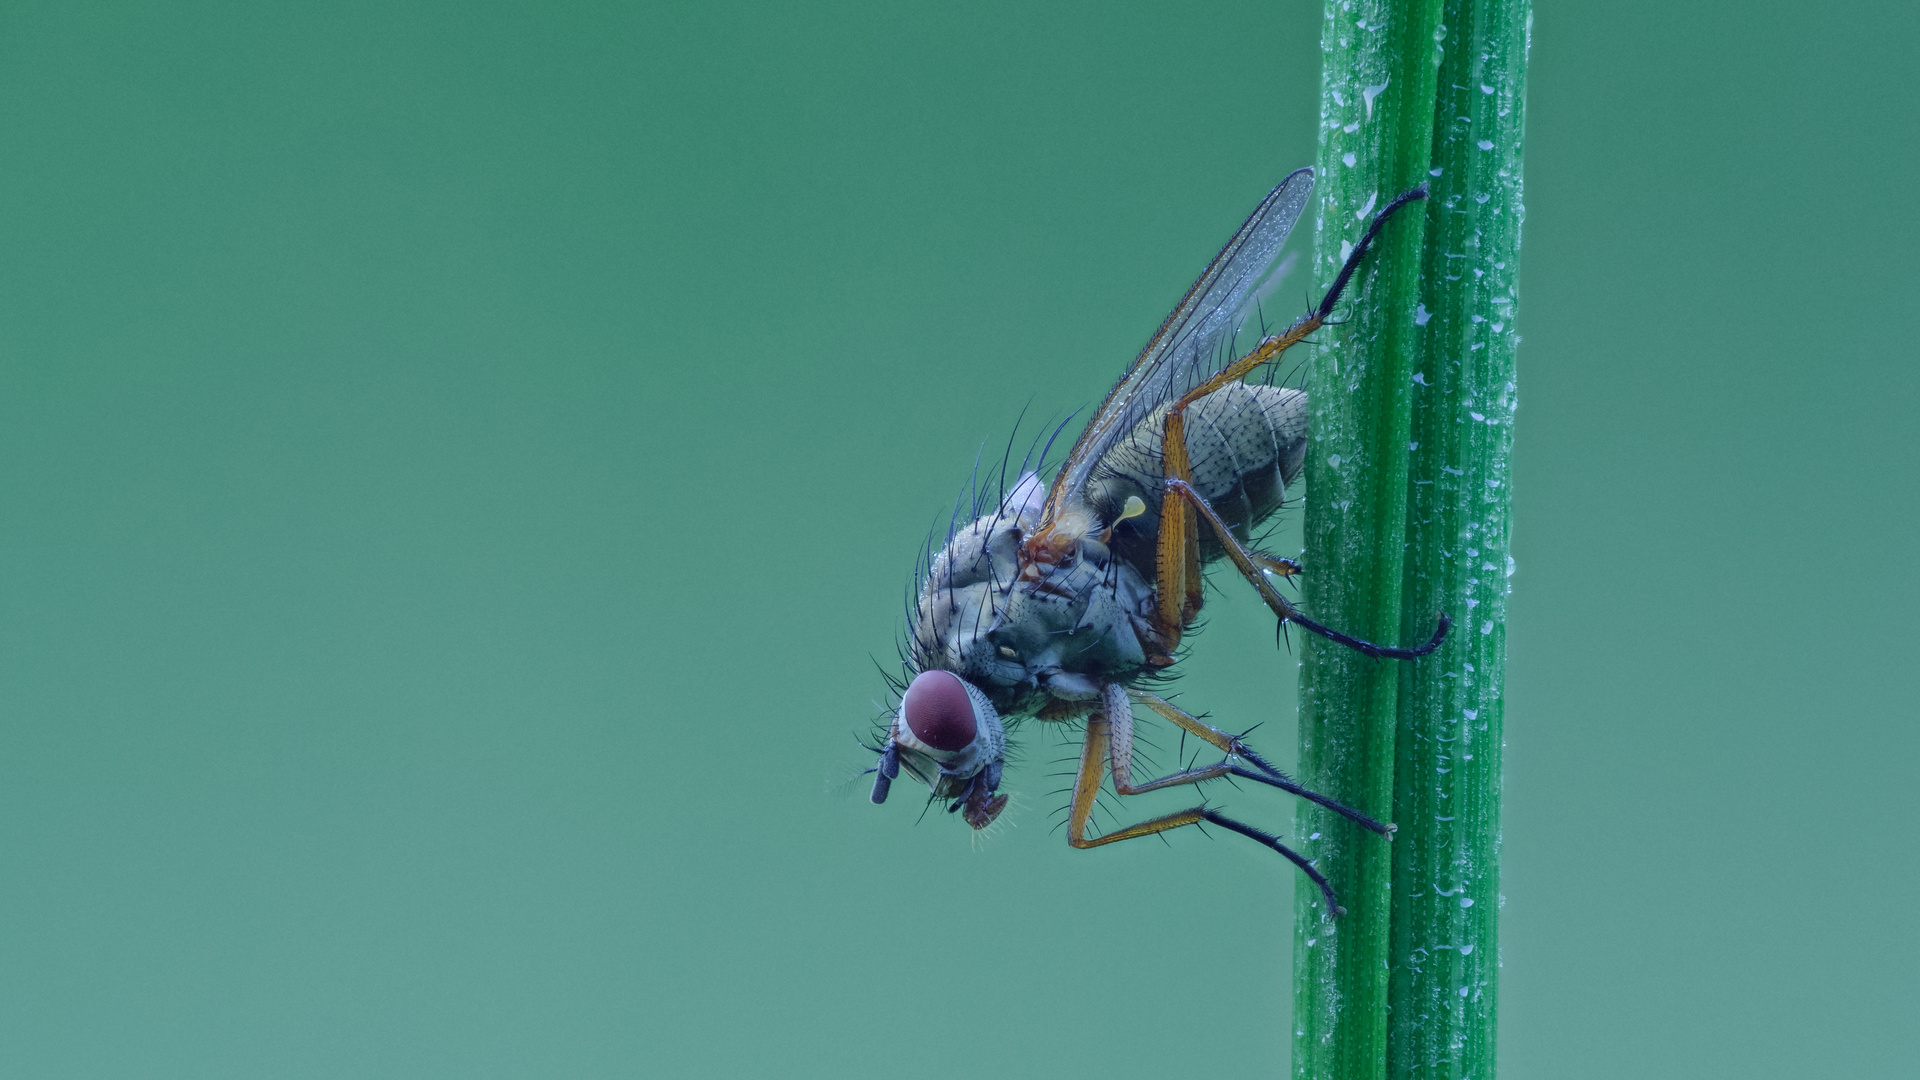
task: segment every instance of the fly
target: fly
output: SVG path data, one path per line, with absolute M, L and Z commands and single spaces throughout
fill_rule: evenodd
M 1300 565 L 1253 549 L 1248 537 L 1277 510 L 1304 463 L 1308 434 L 1305 392 L 1243 381 L 1325 324 L 1389 217 L 1427 192 L 1419 187 L 1395 197 L 1375 215 L 1318 306 L 1224 366 L 1255 285 L 1266 275 L 1311 195 L 1314 173 L 1304 168 L 1286 177 L 1260 204 L 1209 264 L 1091 417 L 1049 484 L 1027 471 L 991 511 L 951 533 L 916 584 L 899 703 L 887 717 L 871 800 L 881 804 L 903 769 L 976 830 L 989 825 L 1008 803 L 1001 787 L 1008 720 L 1084 721 L 1084 736 L 1066 821 L 1069 846 L 1089 848 L 1208 822 L 1260 842 L 1293 862 L 1319 887 L 1330 912 L 1342 912 L 1326 876 L 1276 836 L 1200 805 L 1095 836 L 1088 832 L 1094 803 L 1107 776 L 1120 797 L 1232 776 L 1271 786 L 1318 803 L 1385 837 L 1394 828 L 1294 782 L 1235 735 L 1204 722 L 1143 687 L 1166 673 L 1202 605 L 1202 568 L 1224 557 L 1279 618 L 1374 658 L 1413 659 L 1437 649 L 1450 624 L 1443 613 L 1430 640 L 1412 649 L 1374 645 L 1313 621 L 1277 590 L 1272 579 L 1300 574 Z M 1139 781 L 1132 775 L 1133 706 L 1141 705 L 1223 752 L 1221 761 Z

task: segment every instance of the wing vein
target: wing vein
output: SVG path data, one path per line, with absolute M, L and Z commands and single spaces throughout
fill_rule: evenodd
M 1043 523 L 1051 523 L 1084 489 L 1101 459 L 1147 415 L 1213 374 L 1214 352 L 1241 327 L 1252 288 L 1267 274 L 1305 206 L 1313 185 L 1312 169 L 1301 169 L 1286 177 L 1262 201 L 1218 253 L 1163 322 L 1081 432 L 1049 491 Z

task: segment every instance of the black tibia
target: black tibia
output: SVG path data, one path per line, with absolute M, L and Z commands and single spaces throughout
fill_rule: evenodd
M 1253 750 L 1239 737 L 1212 726 L 1154 694 L 1134 690 L 1131 696 L 1177 726 L 1229 754 L 1230 758 L 1213 766 L 1191 769 L 1131 787 L 1127 794 L 1232 775 L 1272 786 L 1306 799 L 1333 811 L 1376 833 L 1391 838 L 1395 826 L 1382 823 L 1330 797 L 1310 790 L 1300 785 Z M 1251 769 L 1232 761 L 1236 757 L 1255 767 Z M 1121 769 L 1115 769 L 1117 782 Z
M 1339 299 L 1388 218 L 1407 203 L 1426 199 L 1429 194 L 1424 184 L 1399 194 L 1376 214 L 1360 241 L 1353 248 L 1328 292 L 1314 313 L 1323 323 L 1331 314 Z
M 1286 846 L 1275 836 L 1257 828 L 1226 817 L 1208 808 L 1199 808 L 1199 814 L 1204 820 L 1253 839 L 1278 852 L 1294 863 L 1320 888 L 1328 911 L 1335 916 L 1347 914 L 1339 904 L 1327 878 L 1302 855 Z
M 1382 823 L 1329 797 L 1307 789 L 1265 764 L 1258 756 L 1249 752 L 1244 755 L 1249 761 L 1258 761 L 1263 767 L 1259 772 L 1234 765 L 1227 770 L 1233 775 L 1261 782 L 1306 799 L 1333 811 L 1378 834 L 1390 838 L 1395 830 L 1394 826 Z
M 1432 639 L 1419 647 L 1407 648 L 1377 645 L 1324 626 L 1306 617 L 1274 588 L 1253 557 L 1237 540 L 1207 502 L 1185 481 L 1171 477 L 1166 480 L 1167 493 L 1190 503 L 1213 530 L 1229 557 L 1278 617 L 1371 657 L 1387 659 L 1412 659 L 1432 653 L 1444 638 L 1450 625 L 1449 617 L 1442 613 Z
M 1127 766 L 1116 758 L 1114 766 L 1116 792 L 1122 795 L 1134 795 L 1171 787 L 1198 783 L 1227 776 L 1235 776 L 1271 786 L 1312 801 L 1346 817 L 1360 825 L 1383 836 L 1391 836 L 1394 827 L 1382 823 L 1329 797 L 1303 787 L 1275 769 L 1256 754 L 1243 747 L 1230 752 L 1258 765 L 1250 769 L 1229 759 L 1209 766 L 1194 767 L 1151 780 L 1134 783 L 1120 775 Z
M 891 741 L 881 753 L 876 770 L 876 777 L 870 798 L 872 803 L 881 804 L 885 802 L 889 794 L 892 781 L 897 778 L 899 767 L 898 750 Z
M 1403 648 L 1379 646 L 1350 636 L 1323 626 L 1296 612 L 1286 618 L 1306 629 L 1371 657 L 1389 659 L 1411 659 L 1426 655 L 1434 651 L 1444 639 L 1450 627 L 1450 617 L 1444 613 L 1440 614 L 1434 634 L 1425 644 L 1414 648 Z

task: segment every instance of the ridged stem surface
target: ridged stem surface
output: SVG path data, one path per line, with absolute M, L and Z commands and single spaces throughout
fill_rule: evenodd
M 1421 289 L 1419 365 L 1414 375 L 1402 634 L 1416 634 L 1444 607 L 1457 623 L 1438 653 L 1401 669 L 1396 748 L 1388 1078 L 1459 1078 L 1494 1077 L 1501 764 L 1511 491 L 1509 465 L 1515 404 L 1516 282 L 1521 220 L 1524 80 L 1530 12 L 1527 0 L 1446 0 Z
M 1400 637 L 1411 383 L 1420 343 L 1416 325 L 1424 217 L 1415 204 L 1389 224 L 1340 310 L 1341 327 L 1327 329 L 1307 368 L 1312 437 L 1306 463 L 1304 600 L 1309 613 L 1324 623 L 1362 637 L 1393 644 Z M 1320 143 L 1317 164 L 1315 277 L 1324 289 L 1375 212 L 1398 193 L 1427 179 L 1432 141 L 1436 32 L 1440 3 L 1336 2 L 1325 9 Z M 1313 888 L 1297 890 L 1293 1070 L 1297 1077 L 1382 1080 L 1386 1058 L 1391 855 L 1389 842 L 1305 801 L 1296 817 L 1296 839 L 1332 881 L 1348 914 L 1332 919 Z M 1369 659 L 1328 641 L 1295 631 L 1303 662 L 1300 699 L 1300 769 L 1306 783 L 1376 817 L 1391 815 L 1399 674 L 1393 661 Z

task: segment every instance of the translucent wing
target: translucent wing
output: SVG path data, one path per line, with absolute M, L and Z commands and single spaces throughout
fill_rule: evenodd
M 1049 523 L 1084 489 L 1101 457 L 1151 412 L 1205 380 L 1228 361 L 1216 359 L 1221 344 L 1239 328 L 1250 293 L 1271 266 L 1306 204 L 1315 179 L 1312 169 L 1301 169 L 1288 176 L 1268 194 L 1210 263 L 1109 394 L 1081 434 L 1049 490 L 1045 518 Z

